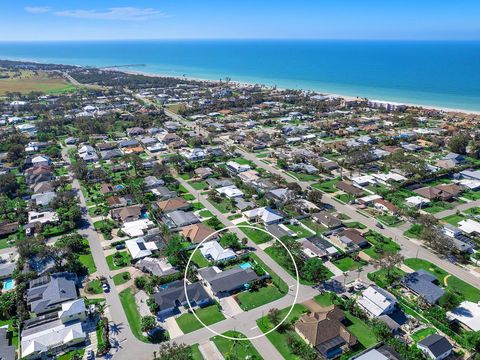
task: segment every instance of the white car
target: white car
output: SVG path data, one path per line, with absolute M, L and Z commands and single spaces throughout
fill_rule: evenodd
M 108 291 L 109 293 L 110 288 L 108 284 L 106 283 L 105 282 L 102 286 L 103 291 L 107 293 Z

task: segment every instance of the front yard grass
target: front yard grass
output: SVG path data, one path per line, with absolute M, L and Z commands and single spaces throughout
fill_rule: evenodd
M 289 360 L 303 360 L 298 355 L 293 354 L 288 344 L 289 342 L 288 340 L 289 336 L 296 338 L 301 341 L 303 341 L 297 333 L 292 331 L 279 332 L 276 330 L 266 335 L 269 340 L 272 344 L 280 353 L 284 359 Z M 308 310 L 304 305 L 299 304 L 295 304 L 291 313 L 285 323 L 292 323 Z M 257 324 L 260 330 L 264 333 L 275 327 L 270 321 L 267 315 L 257 320 Z M 283 319 L 289 311 L 289 307 L 280 311 L 279 317 Z
M 85 266 L 88 270 L 88 273 L 89 275 L 94 273 L 97 271 L 95 263 L 93 257 L 91 253 L 87 253 L 89 254 L 83 254 L 79 255 L 79 260 L 81 264 Z
M 210 339 L 210 340 L 214 342 L 216 346 L 225 359 L 232 357 L 236 359 L 247 359 L 251 358 L 260 360 L 264 359 L 261 356 L 249 340 L 234 341 L 220 336 L 216 336 Z M 246 336 L 242 333 L 235 331 L 231 330 L 223 333 L 223 335 L 236 338 L 245 338 Z
M 446 222 L 454 226 L 457 226 L 460 221 L 467 219 L 467 218 L 465 215 L 461 214 L 454 214 L 450 215 L 441 219 L 441 220 Z
M 358 340 L 366 349 L 376 344 L 377 342 L 376 338 L 370 326 L 369 326 L 364 322 L 360 319 L 356 317 L 348 311 L 345 311 L 345 316 L 349 323 L 346 327 Z
M 211 217 L 214 215 L 208 210 L 203 210 L 199 212 L 199 215 L 203 218 Z
M 429 213 L 431 214 L 435 214 L 442 211 L 449 210 L 453 208 L 453 207 L 454 206 L 447 202 L 436 201 L 432 202 L 431 202 L 428 207 L 423 208 L 424 211 Z
M 127 251 L 121 251 L 107 256 L 106 259 L 108 265 L 110 270 L 117 270 L 125 267 L 130 265 L 131 261 L 131 257 L 128 253 Z M 119 254 L 121 255 L 116 255 Z
M 450 275 L 445 282 L 445 277 L 450 274 L 441 268 L 423 259 L 418 259 L 412 258 L 410 259 L 406 259 L 404 262 L 407 266 L 414 270 L 423 269 L 433 274 L 444 288 L 452 290 L 460 293 L 464 296 L 465 300 L 477 303 L 480 301 L 480 289 L 477 288 L 467 283 L 452 275 Z
M 409 229 L 404 232 L 404 234 L 405 236 L 410 238 L 419 239 L 421 234 L 423 230 L 423 225 L 419 224 L 413 224 Z
M 345 222 L 344 225 L 348 228 L 362 229 L 366 229 L 366 225 L 363 224 L 357 221 L 352 221 L 350 222 Z
M 121 302 L 126 316 L 130 327 L 135 337 L 141 341 L 145 342 L 149 342 L 148 338 L 144 336 L 141 330 L 141 317 L 136 303 L 134 294 L 130 288 L 128 288 L 119 293 L 120 300 Z
M 206 181 L 197 181 L 193 182 L 188 183 L 196 190 L 204 190 L 208 188 L 208 185 Z
M 376 218 L 381 222 L 382 222 L 388 226 L 395 227 L 393 226 L 398 226 L 404 223 L 401 219 L 396 216 L 390 215 L 380 215 Z
M 362 261 L 356 261 L 350 257 L 344 257 L 333 261 L 333 264 L 342 271 L 345 272 L 358 269 L 366 265 L 366 262 Z
M 221 313 L 217 304 L 216 304 L 201 308 L 195 310 L 197 315 L 206 325 L 210 325 L 225 319 L 222 313 Z M 176 318 L 177 323 L 184 334 L 188 333 L 199 329 L 203 327 L 203 326 L 195 317 L 192 313 L 186 313 Z
M 131 279 L 131 276 L 129 272 L 127 271 L 123 272 L 122 272 L 113 276 L 113 281 L 115 285 L 121 285 L 125 283 Z
M 310 229 L 314 231 L 315 231 L 316 234 L 319 235 L 323 233 L 327 230 L 327 228 L 320 224 L 310 219 L 304 219 L 299 221 L 302 223 Z
M 291 230 L 297 234 L 297 237 L 302 238 L 308 237 L 313 235 L 312 233 L 300 225 L 287 224 L 286 226 Z
M 234 209 L 229 199 L 224 198 L 223 197 L 221 202 L 214 202 L 212 198 L 209 197 L 208 200 L 217 210 L 224 214 L 228 213 L 232 210 Z
M 85 291 L 90 294 L 101 294 L 103 293 L 102 284 L 100 280 L 99 279 L 95 279 L 90 281 L 85 285 Z
M 312 188 L 314 188 L 318 190 L 320 190 L 327 193 L 333 193 L 337 191 L 337 190 L 334 185 L 340 181 L 340 178 L 336 178 L 334 179 L 333 179 L 314 184 L 313 183 Z
M 252 309 L 274 301 L 284 296 L 284 294 L 280 292 L 276 286 L 272 284 L 268 284 L 257 291 L 244 291 L 236 295 L 236 299 L 237 299 L 242 310 L 247 311 Z
M 243 223 L 237 224 L 240 226 L 240 230 L 252 241 L 256 244 L 261 244 L 269 241 L 272 240 L 272 236 L 260 230 L 257 230 L 250 228 L 245 227 L 241 227 L 241 225 L 251 225 L 246 222 L 241 222 Z
M 199 345 L 197 344 L 195 344 L 190 346 L 192 356 L 192 360 L 204 360 L 204 358 L 201 353 L 199 349 Z

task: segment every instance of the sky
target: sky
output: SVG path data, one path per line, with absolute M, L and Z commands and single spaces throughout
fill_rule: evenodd
M 115 0 L 81 0 L 0 1 L 0 41 L 98 40 L 143 39 L 362 39 L 379 40 L 383 39 L 406 40 L 480 40 L 480 0 L 289 0 Z

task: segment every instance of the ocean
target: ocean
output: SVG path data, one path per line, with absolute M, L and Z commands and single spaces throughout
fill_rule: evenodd
M 263 84 L 285 88 L 313 90 L 325 93 L 355 96 L 436 107 L 480 111 L 480 42 L 430 41 L 371 41 L 277 40 L 184 40 L 128 41 L 43 42 L 0 42 L 0 59 L 29 60 L 41 62 L 104 67 L 123 65 L 137 65 L 119 69 L 167 75 L 216 80 L 228 77 L 235 81 Z

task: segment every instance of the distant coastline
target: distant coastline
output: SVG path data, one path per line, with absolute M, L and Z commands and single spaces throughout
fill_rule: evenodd
M 163 76 L 183 78 L 212 81 L 229 76 L 234 82 L 251 84 L 255 83 L 284 88 L 312 91 L 324 94 L 334 94 L 344 98 L 367 98 L 444 111 L 480 114 L 480 76 L 477 60 L 480 56 L 480 42 L 390 42 L 350 41 L 198 41 L 106 41 L 102 42 L 9 43 L 0 43 L 0 58 L 15 60 L 105 68 L 113 65 L 132 64 L 146 64 L 146 66 L 129 68 L 115 68 L 119 71 L 140 73 L 150 76 Z

